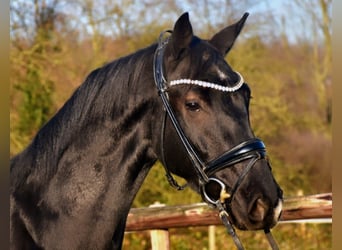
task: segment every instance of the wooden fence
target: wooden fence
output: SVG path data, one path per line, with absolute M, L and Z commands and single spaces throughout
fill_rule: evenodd
M 219 218 L 217 210 L 210 208 L 204 203 L 199 203 L 195 204 L 178 206 L 169 206 L 157 205 L 147 208 L 132 208 L 128 216 L 126 227 L 126 231 L 136 231 L 156 229 L 163 229 L 194 226 L 198 226 L 221 225 L 222 223 Z M 282 215 L 280 221 L 286 221 L 315 219 L 332 218 L 332 193 L 327 193 L 325 194 L 320 194 L 300 197 L 286 198 L 284 202 Z
M 198 203 L 196 204 L 177 206 L 168 206 L 156 204 L 148 208 L 133 208 L 131 209 L 127 219 L 126 232 L 147 230 L 151 230 L 152 249 L 169 249 L 168 230 L 170 228 L 174 228 L 196 226 L 203 226 L 222 225 L 222 223 L 218 216 L 218 212 L 216 210 L 209 207 L 204 203 Z M 332 193 L 330 193 L 288 198 L 284 199 L 283 211 L 280 219 L 280 223 L 285 222 L 297 222 L 302 220 L 309 221 L 313 219 L 328 219 L 332 220 Z M 162 242 L 163 246 L 159 246 L 160 242 Z

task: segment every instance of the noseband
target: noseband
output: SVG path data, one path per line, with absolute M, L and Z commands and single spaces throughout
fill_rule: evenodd
M 170 119 L 177 133 L 198 176 L 201 194 L 205 202 L 219 210 L 219 215 L 228 232 L 232 237 L 238 249 L 244 249 L 241 242 L 235 232 L 234 228 L 230 222 L 229 215 L 227 211 L 231 211 L 231 203 L 235 194 L 243 180 L 252 167 L 257 161 L 266 157 L 266 149 L 264 143 L 259 139 L 255 138 L 245 141 L 234 147 L 217 158 L 207 163 L 201 159 L 187 138 L 177 119 L 169 101 L 167 93 L 168 89 L 168 85 L 163 73 L 163 56 L 166 45 L 168 44 L 169 38 L 163 39 L 165 33 L 173 33 L 170 31 L 165 31 L 160 34 L 158 46 L 155 52 L 154 59 L 154 79 L 165 110 L 165 115 L 162 124 L 161 142 L 162 152 L 162 157 L 163 165 L 165 169 L 167 178 L 171 186 L 179 190 L 183 190 L 185 186 L 180 186 L 172 176 L 166 164 L 164 152 L 164 136 L 167 116 Z M 212 177 L 217 171 L 231 167 L 238 163 L 249 160 L 249 162 L 240 175 L 235 183 L 229 191 L 226 190 L 226 185 L 219 179 Z M 239 81 L 234 87 L 226 87 L 219 85 L 202 81 L 185 79 L 176 80 L 170 82 L 170 86 L 181 84 L 192 84 L 215 89 L 220 91 L 233 92 L 237 90 L 243 85 L 244 81 L 241 75 L 236 72 L 240 77 Z M 207 191 L 208 185 L 216 185 L 221 189 L 219 197 L 212 197 Z M 278 249 L 269 229 L 264 230 L 273 249 Z

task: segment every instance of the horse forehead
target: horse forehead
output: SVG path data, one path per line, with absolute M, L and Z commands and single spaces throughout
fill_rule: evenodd
M 225 68 L 225 66 L 228 66 L 226 62 L 220 62 L 220 64 L 218 59 L 217 61 L 217 55 L 212 54 L 214 53 L 207 50 L 202 53 L 202 59 L 203 61 L 208 63 L 211 72 L 215 72 L 218 75 L 219 79 L 223 81 L 228 79 L 228 75 L 225 71 L 229 68 Z M 215 57 L 216 59 L 216 60 L 214 59 Z
M 218 65 L 213 65 L 213 68 L 215 72 L 216 72 L 219 77 L 221 81 L 224 81 L 228 79 L 228 75 L 219 68 Z
M 204 51 L 202 55 L 202 60 L 204 61 L 208 61 L 211 55 L 209 52 L 210 51 Z

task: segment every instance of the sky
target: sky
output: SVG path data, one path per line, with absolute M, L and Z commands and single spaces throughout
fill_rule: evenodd
M 278 35 L 284 31 L 290 41 L 295 41 L 297 37 L 303 36 L 309 39 L 312 37 L 313 24 L 310 22 L 311 18 L 307 18 L 307 13 L 300 8 L 294 7 L 296 0 L 267 0 L 257 1 L 245 0 L 254 4 L 243 4 L 244 2 L 235 1 L 241 6 L 238 11 L 234 12 L 234 20 L 241 17 L 244 12 L 249 12 L 250 15 L 245 26 L 253 26 L 254 23 L 264 20 L 265 25 L 258 26 L 256 32 L 260 32 L 266 35 Z M 192 1 L 176 0 L 179 12 L 179 16 L 183 12 L 188 11 L 195 30 L 201 28 L 201 22 L 205 23 L 206 19 L 212 18 L 211 23 L 221 22 L 225 25 L 229 25 L 226 20 L 220 20 L 225 13 L 221 12 L 227 10 L 224 3 L 230 0 L 220 0 L 212 1 L 212 5 L 208 7 L 204 4 L 207 0 Z M 80 3 L 84 4 L 84 1 L 72 1 L 60 0 L 59 8 L 63 12 L 67 13 L 70 19 L 69 21 L 74 27 L 78 27 L 82 26 L 87 32 L 91 34 L 91 28 L 86 25 L 87 21 L 87 17 L 81 14 Z M 141 23 L 133 20 L 139 19 L 139 8 L 144 8 L 144 19 L 147 20 L 157 17 L 161 20 L 167 13 L 167 9 L 159 11 L 159 7 L 166 3 L 162 1 L 158 4 L 151 5 L 146 7 L 146 5 L 141 7 L 141 1 L 136 1 L 135 7 L 130 9 L 129 12 L 135 15 L 125 15 L 132 21 L 126 23 L 137 26 Z M 97 11 L 94 16 L 101 18 L 101 14 L 107 11 L 115 5 L 121 6 L 122 4 L 126 4 L 131 1 L 123 0 L 97 0 Z M 34 8 L 32 1 L 22 0 L 12 0 L 11 5 L 16 7 L 21 6 L 27 14 L 26 22 L 30 28 L 32 20 L 32 15 Z M 115 16 L 102 26 L 102 30 L 108 35 L 115 36 L 118 32 L 115 27 Z M 212 14 L 203 18 L 201 13 L 205 13 L 206 10 Z M 309 1 L 316 2 L 316 0 L 303 0 L 300 2 L 307 2 Z M 175 19 L 176 21 L 177 16 L 173 15 L 168 19 Z M 128 31 L 129 30 L 140 27 L 127 27 Z M 48 3 L 53 0 L 44 0 Z M 145 0 L 147 3 L 152 1 Z M 227 20 L 231 13 L 228 14 Z M 15 16 L 11 15 L 12 19 Z

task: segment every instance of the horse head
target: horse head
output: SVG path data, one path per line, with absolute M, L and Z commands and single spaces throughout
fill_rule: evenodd
M 236 23 L 221 30 L 209 40 L 203 40 L 194 35 L 190 21 L 186 12 L 177 21 L 171 34 L 164 42 L 160 42 L 161 55 L 156 54 L 155 61 L 160 61 L 160 70 L 155 64 L 155 78 L 158 86 L 158 81 L 164 81 L 159 90 L 170 119 L 166 119 L 162 132 L 164 140 L 161 144 L 162 152 L 162 161 L 169 171 L 187 180 L 188 184 L 202 195 L 204 200 L 213 206 L 222 205 L 229 214 L 233 224 L 241 230 L 256 230 L 274 227 L 280 216 L 282 200 L 282 191 L 273 176 L 264 145 L 262 141 L 256 138 L 251 128 L 249 117 L 249 105 L 251 94 L 251 90 L 238 72 L 234 71 L 230 65 L 226 62 L 225 57 L 231 49 L 247 18 L 247 13 Z

